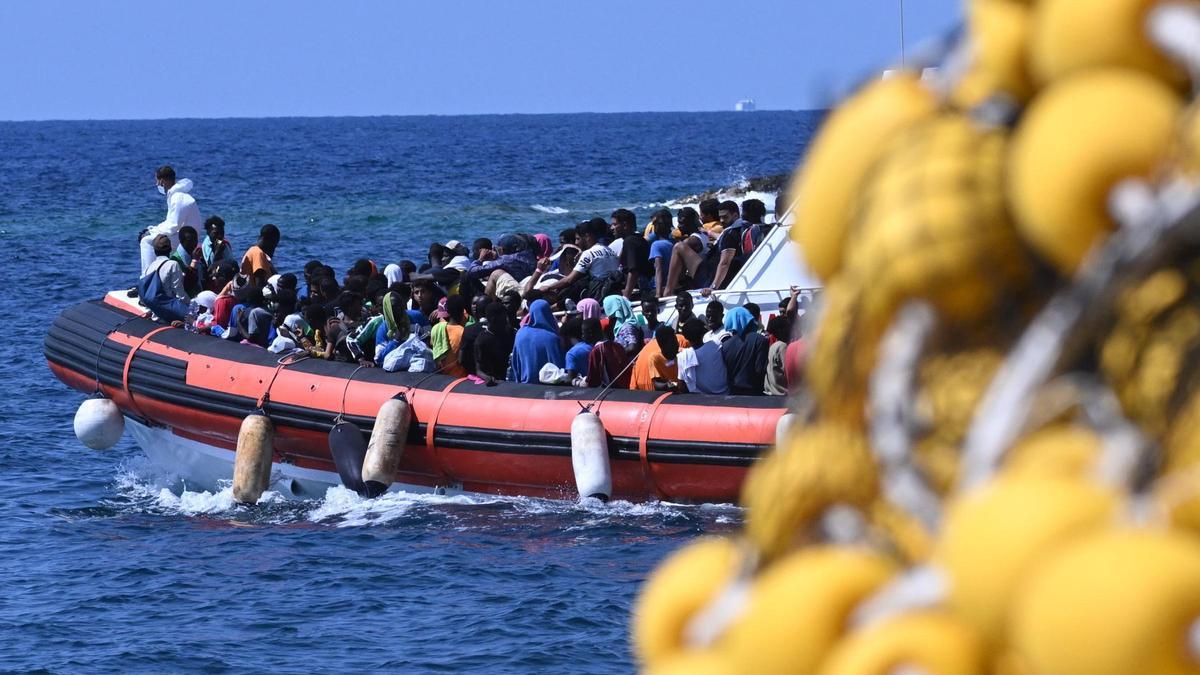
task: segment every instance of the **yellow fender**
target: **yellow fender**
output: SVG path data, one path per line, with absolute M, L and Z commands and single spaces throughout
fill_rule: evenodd
M 843 639 L 830 654 L 820 671 L 820 675 L 893 675 L 901 665 L 931 675 L 976 675 L 986 671 L 986 658 L 982 640 L 968 625 L 945 610 L 922 610 L 899 615 L 868 626 Z
M 1028 4 L 1017 0 L 972 0 L 967 7 L 967 20 L 972 52 L 971 66 L 963 79 L 952 91 L 951 100 L 962 108 L 970 108 L 997 94 L 1007 95 L 1016 103 L 1023 103 L 1033 96 L 1034 89 L 1028 66 L 1027 52 L 1032 28 L 1032 11 Z
M 868 171 L 881 155 L 886 144 L 914 122 L 932 114 L 937 107 L 937 100 L 913 72 L 903 71 L 889 78 L 871 83 L 831 113 L 809 148 L 807 154 L 788 191 L 794 201 L 795 222 L 792 234 L 809 269 L 823 280 L 829 280 L 841 266 L 847 230 L 855 198 Z
M 1200 543 L 1193 536 L 1174 531 L 1141 531 L 1122 529 L 1101 532 L 1066 545 L 1033 569 L 1016 595 L 1010 631 L 1015 655 L 1031 675 L 1179 675 L 1200 672 L 1200 655 L 1196 651 L 1194 628 L 1200 617 Z
M 1173 91 L 1153 78 L 1130 70 L 1100 68 L 1065 79 L 1044 91 L 1028 108 L 1013 138 L 1010 156 L 1008 198 L 1024 239 L 1063 274 L 1072 275 L 1090 249 L 1116 227 L 1109 212 L 1108 195 L 1115 184 L 1129 178 L 1150 179 L 1166 157 L 1183 103 Z

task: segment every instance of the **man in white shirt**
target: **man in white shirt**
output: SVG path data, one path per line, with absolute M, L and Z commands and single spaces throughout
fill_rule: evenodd
M 198 232 L 202 230 L 203 224 L 196 200 L 189 194 L 193 187 L 193 182 L 189 179 L 176 180 L 175 170 L 171 166 L 165 165 L 158 168 L 156 172 L 156 186 L 160 193 L 167 197 L 167 214 L 163 222 L 148 229 L 141 239 L 139 245 L 140 250 L 141 274 L 145 274 L 155 259 L 153 241 L 156 236 L 163 235 L 168 236 L 173 249 L 178 243 L 178 231 L 183 226 L 190 225 Z

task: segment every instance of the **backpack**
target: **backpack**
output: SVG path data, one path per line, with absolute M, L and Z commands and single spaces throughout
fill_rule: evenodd
M 753 224 L 744 228 L 741 237 L 741 251 L 744 256 L 749 257 L 763 238 L 763 233 L 759 224 Z
M 188 304 L 168 294 L 159 274 L 161 266 L 173 260 L 169 258 L 151 268 L 149 272 L 140 278 L 135 286 L 141 303 L 162 320 L 169 322 L 174 321 L 181 321 L 185 319 L 188 309 Z

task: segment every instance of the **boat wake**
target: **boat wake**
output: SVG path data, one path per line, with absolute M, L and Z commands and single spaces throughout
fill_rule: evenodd
M 643 527 L 677 526 L 724 529 L 740 526 L 744 510 L 732 504 L 679 504 L 668 502 L 635 503 L 621 500 L 605 503 L 592 499 L 577 501 L 473 494 L 443 495 L 428 493 L 390 492 L 371 500 L 343 487 L 332 487 L 319 499 L 291 500 L 276 492 L 267 491 L 256 506 L 248 506 L 235 502 L 230 484 L 223 484 L 217 492 L 188 490 L 177 478 L 157 472 L 147 461 L 124 466 L 113 480 L 113 494 L 104 500 L 102 509 L 88 509 L 75 515 L 109 517 L 136 514 L 170 517 L 200 517 L 230 521 L 237 524 L 276 525 L 303 523 L 335 528 L 394 527 L 433 521 L 454 530 L 483 530 L 549 519 L 565 532 L 583 532 L 612 525 Z
M 540 204 L 531 204 L 530 208 L 539 212 L 552 215 L 560 215 L 570 213 L 570 210 L 562 207 L 552 206 L 547 206 Z

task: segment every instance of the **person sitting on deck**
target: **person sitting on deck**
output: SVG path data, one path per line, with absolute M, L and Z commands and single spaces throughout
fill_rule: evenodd
M 721 345 L 721 351 L 726 367 L 730 393 L 737 395 L 763 395 L 768 353 L 768 340 L 757 331 L 757 321 L 745 307 L 732 308 L 725 316 L 723 325 L 730 335 Z
M 157 169 L 155 175 L 156 185 L 159 193 L 166 196 L 167 204 L 167 215 L 161 223 L 146 230 L 139 243 L 142 276 L 155 260 L 153 240 L 160 234 L 168 237 L 172 248 L 176 245 L 179 227 L 187 225 L 197 229 L 202 226 L 198 205 L 190 193 L 194 183 L 188 178 L 176 180 L 176 172 L 171 166 L 163 165 Z
M 485 308 L 486 325 L 476 338 L 473 349 L 476 375 L 488 382 L 505 379 L 509 366 L 510 355 L 512 354 L 515 340 L 515 332 L 510 323 L 508 312 L 501 302 L 491 302 Z
M 549 304 L 542 298 L 531 303 L 528 310 L 530 318 L 528 325 L 523 326 L 516 332 L 510 367 L 512 374 L 511 380 L 526 383 L 538 383 L 540 369 L 549 362 L 560 368 L 565 366 L 565 359 L 558 333 L 558 327 Z
M 678 368 L 676 360 L 680 347 L 676 333 L 668 326 L 660 325 L 654 336 L 654 340 L 650 341 L 638 355 L 632 369 L 630 389 L 646 391 L 669 391 L 686 394 L 687 388 L 678 376 Z
M 240 272 L 250 278 L 253 284 L 261 288 L 266 283 L 266 279 L 276 273 L 272 259 L 281 236 L 278 227 L 272 224 L 265 224 L 260 230 L 260 234 L 256 244 L 248 248 L 241 261 Z
M 603 220 L 593 220 L 579 223 L 576 228 L 577 240 L 582 251 L 573 269 L 563 278 L 546 287 L 545 291 L 554 292 L 560 297 L 575 300 L 590 298 L 599 299 L 620 290 L 622 280 L 619 268 L 619 259 L 612 249 L 600 242 L 600 236 L 608 230 Z
M 583 320 L 576 316 L 564 322 L 561 329 L 562 336 L 566 344 L 565 367 L 569 381 L 573 383 L 582 378 L 586 378 L 588 371 L 588 360 L 593 344 L 597 341 L 599 330 L 599 322 L 593 319 L 587 320 L 595 323 L 595 330 L 589 333 L 585 333 Z
M 645 336 L 628 299 L 620 295 L 610 295 L 604 299 L 603 308 L 616 342 L 632 355 L 636 355 L 646 341 Z
M 665 297 L 669 295 L 667 288 L 668 276 L 672 253 L 675 243 L 670 239 L 671 223 L 669 219 L 665 223 L 660 220 L 653 221 L 655 240 L 650 244 L 649 259 L 654 271 L 654 284 L 656 297 Z
M 773 340 L 770 345 L 768 351 L 767 365 L 764 382 L 764 393 L 768 395 L 787 395 L 789 391 L 789 384 L 786 371 L 786 355 L 791 336 L 792 322 L 784 315 L 772 316 L 767 325 L 767 332 Z
M 488 295 L 497 298 L 507 290 L 519 287 L 518 279 L 524 279 L 532 274 L 537 264 L 537 258 L 528 241 L 517 234 L 507 234 L 499 238 L 495 249 L 481 249 L 479 259 L 472 261 L 463 274 L 468 283 L 468 291 L 474 293 L 489 287 L 495 289 Z M 507 276 L 511 281 L 500 282 L 501 276 Z
M 197 231 L 190 226 L 182 226 L 178 232 L 179 244 L 170 257 L 178 262 L 183 275 L 183 284 L 188 297 L 194 297 L 204 290 L 203 284 L 206 272 L 199 245 Z
M 183 321 L 188 313 L 190 299 L 184 287 L 182 269 L 178 261 L 171 257 L 172 245 L 170 238 L 166 235 L 160 234 L 153 238 L 152 245 L 155 256 L 138 284 L 141 302 L 161 319 L 168 322 Z
M 721 302 L 712 299 L 705 307 L 705 321 L 709 331 L 704 335 L 703 342 L 715 342 L 719 344 L 723 342 L 728 338 L 730 334 L 725 328 L 724 324 L 725 314 L 724 307 Z
M 239 262 L 234 252 L 231 244 L 225 237 L 225 223 L 223 219 L 215 215 L 205 220 L 204 227 L 206 235 L 201 245 L 201 261 L 206 273 L 211 273 L 218 263 L 227 260 L 235 264 Z M 219 292 L 221 288 L 210 283 L 206 288 L 215 292 Z
M 691 346 L 680 350 L 678 358 L 678 367 L 680 376 L 690 392 L 714 395 L 727 395 L 729 391 L 726 369 L 719 342 L 703 342 L 706 326 L 701 319 L 693 317 L 684 322 L 680 331 Z
M 675 308 L 676 312 L 672 322 L 677 331 L 680 331 L 684 323 L 693 318 L 697 318 L 694 313 L 694 301 L 690 293 L 686 291 L 680 291 L 676 296 Z
M 707 256 L 698 275 L 708 281 L 704 284 L 702 295 L 708 296 L 712 291 L 724 288 L 739 272 L 745 261 L 752 246 L 748 241 L 748 224 L 740 218 L 740 211 L 736 202 L 729 200 L 720 203 L 718 212 L 722 228 L 720 234 Z
M 602 330 L 602 339 L 596 342 L 589 353 L 588 374 L 586 381 L 588 387 L 611 387 L 619 389 L 629 389 L 631 374 L 629 367 L 635 356 L 615 341 L 613 333 L 613 325 L 610 321 Z M 588 319 L 584 321 L 595 321 L 599 324 L 599 319 Z
M 701 286 L 705 280 L 697 277 L 701 272 L 701 266 L 707 257 L 710 246 L 710 239 L 707 231 L 702 228 L 699 215 L 689 207 L 680 210 L 678 221 L 682 239 L 673 245 L 668 266 L 668 275 L 663 294 L 669 294 L 680 290 L 681 283 L 686 289 Z M 716 219 L 716 210 L 711 216 Z M 708 204 L 709 199 L 701 205 Z M 715 209 L 715 200 L 711 200 L 713 204 Z
M 432 354 L 438 369 L 441 373 L 455 377 L 464 377 L 468 374 L 460 359 L 460 352 L 464 330 L 469 318 L 467 299 L 460 295 L 451 295 L 446 300 L 447 319 L 434 326 L 431 333 Z
M 616 252 L 619 260 L 619 267 L 623 282 L 622 294 L 629 299 L 648 296 L 654 291 L 654 269 L 650 262 L 650 243 L 637 231 L 635 214 L 627 209 L 618 209 L 612 213 L 611 227 L 616 238 L 610 248 Z

